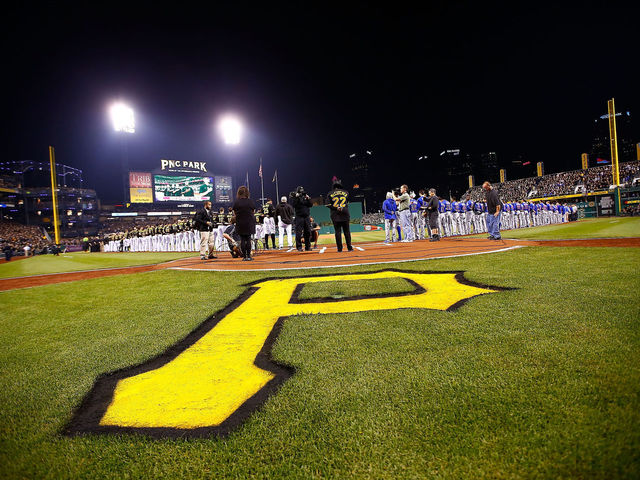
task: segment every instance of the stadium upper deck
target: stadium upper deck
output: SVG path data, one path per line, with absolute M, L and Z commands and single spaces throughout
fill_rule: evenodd
M 577 170 L 546 175 L 539 177 L 531 177 L 494 184 L 503 201 L 510 201 L 594 192 L 608 189 L 612 183 L 611 165 L 595 167 L 584 170 Z M 635 182 L 640 182 L 640 161 L 633 161 L 620 164 L 620 178 L 624 186 L 630 186 Z M 466 191 L 463 197 L 469 196 L 473 201 L 480 201 L 484 199 L 481 184 Z

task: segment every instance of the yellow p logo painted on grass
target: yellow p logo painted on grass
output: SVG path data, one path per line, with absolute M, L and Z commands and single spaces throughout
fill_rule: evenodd
M 290 368 L 277 364 L 270 359 L 270 348 L 279 330 L 278 320 L 291 315 L 344 313 L 405 308 L 452 309 L 471 297 L 503 289 L 476 285 L 465 280 L 462 272 L 422 273 L 387 270 L 373 273 L 270 279 L 257 282 L 242 296 L 218 315 L 211 317 L 194 332 L 160 356 L 144 364 L 101 377 L 83 403 L 68 428 L 67 433 L 94 431 L 135 431 L 158 436 L 200 436 L 226 433 L 244 420 L 254 410 L 294 371 Z M 303 285 L 316 282 L 369 280 L 399 278 L 408 280 L 416 289 L 411 293 L 352 298 L 299 300 L 298 293 Z

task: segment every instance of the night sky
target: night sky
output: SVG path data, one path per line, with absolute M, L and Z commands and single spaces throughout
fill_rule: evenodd
M 547 172 L 579 168 L 580 154 L 590 148 L 594 118 L 606 112 L 606 100 L 615 96 L 618 109 L 629 109 L 636 117 L 640 104 L 638 10 L 575 3 L 574 7 L 492 8 L 481 2 L 448 2 L 412 9 L 383 9 L 360 4 L 310 7 L 301 3 L 294 7 L 265 2 L 262 7 L 193 8 L 174 3 L 172 9 L 111 3 L 98 7 L 85 3 L 72 7 L 12 7 L 3 14 L 4 78 L 8 82 L 2 159 L 48 161 L 47 145 L 55 145 L 58 161 L 84 170 L 86 187 L 95 188 L 104 203 L 120 200 L 120 144 L 107 115 L 109 105 L 120 98 L 136 110 L 136 133 L 129 138 L 130 166 L 143 172 L 159 167 L 160 158 L 206 161 L 210 171 L 226 175 L 236 163 L 236 175 L 248 169 L 253 192 L 258 187 L 258 157 L 263 157 L 267 193 L 275 194 L 270 180 L 276 167 L 280 174 L 280 192 L 287 192 L 302 183 L 312 195 L 327 192 L 332 175 L 349 179 L 349 153 L 374 151 L 374 184 L 392 187 L 406 182 L 415 187 L 447 184 L 437 153 L 448 147 L 478 153 L 496 150 L 500 164 L 506 165 L 518 156 L 533 162 L 544 161 Z M 237 112 L 249 129 L 240 147 L 224 146 L 215 129 L 216 119 L 224 112 Z M 428 163 L 416 161 L 424 153 L 430 156 Z

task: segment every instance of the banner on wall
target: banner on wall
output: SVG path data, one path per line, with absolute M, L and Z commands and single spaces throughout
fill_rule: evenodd
M 152 188 L 130 188 L 130 203 L 153 203 L 153 193 Z
M 129 178 L 130 188 L 151 188 L 152 184 L 151 173 L 147 172 L 129 172 Z

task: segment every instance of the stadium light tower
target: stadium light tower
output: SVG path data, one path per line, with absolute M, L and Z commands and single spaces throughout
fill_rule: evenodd
M 110 109 L 110 114 L 114 128 L 118 132 L 135 133 L 135 122 L 133 109 L 120 102 L 113 105 Z
M 243 131 L 243 124 L 237 116 L 230 114 L 226 114 L 219 118 L 217 128 L 225 144 L 232 146 L 236 146 L 240 144 Z M 232 167 L 231 171 L 232 183 L 233 186 L 237 185 L 236 182 L 236 163 L 232 161 Z
M 220 120 L 218 126 L 221 135 L 225 143 L 229 145 L 239 145 L 241 138 L 243 129 L 242 125 L 240 121 L 237 117 L 230 115 L 224 115 Z
M 123 203 L 127 203 L 129 199 L 128 190 L 128 149 L 127 140 L 128 134 L 135 133 L 135 124 L 134 111 L 124 103 L 118 102 L 111 106 L 109 113 L 113 124 L 114 130 L 120 134 L 121 138 L 121 145 L 122 153 L 121 157 L 123 182 Z

